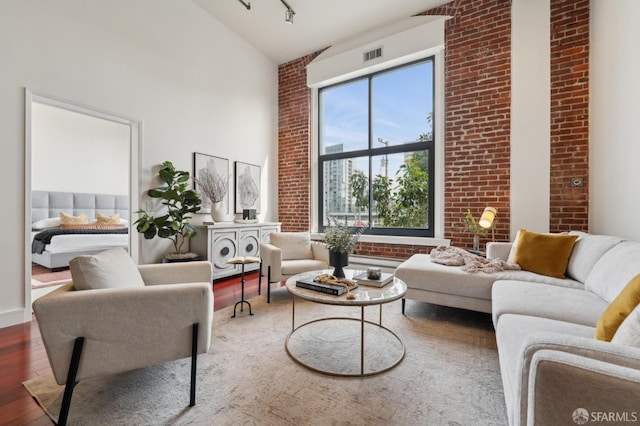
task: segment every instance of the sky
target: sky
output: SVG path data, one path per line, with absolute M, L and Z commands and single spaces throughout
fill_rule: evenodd
M 418 140 L 418 136 L 431 130 L 431 126 L 426 119 L 433 107 L 433 63 L 429 61 L 373 75 L 372 82 L 372 139 L 374 148 L 384 146 L 378 140 L 394 145 Z M 344 151 L 364 149 L 368 148 L 368 79 L 362 79 L 324 89 L 320 96 L 321 119 L 320 134 L 325 147 L 343 143 Z M 404 160 L 402 154 L 389 157 L 390 177 Z M 356 167 L 368 172 L 368 167 L 364 161 L 356 161 Z M 374 175 L 384 163 L 378 164 L 373 163 Z

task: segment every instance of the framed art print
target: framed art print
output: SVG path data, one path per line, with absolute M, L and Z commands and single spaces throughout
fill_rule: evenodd
M 223 202 L 222 211 L 229 213 L 229 160 L 224 158 L 217 157 L 205 154 L 194 152 L 194 189 L 200 193 L 202 198 L 202 203 L 199 213 L 211 213 L 211 208 L 212 204 L 209 198 L 198 181 L 209 186 L 216 186 L 219 188 L 225 188 L 226 192 L 223 198 Z
M 250 164 L 238 161 L 235 161 L 235 213 L 243 213 L 243 210 L 252 209 L 257 213 L 260 213 L 260 180 L 261 170 L 260 166 Z

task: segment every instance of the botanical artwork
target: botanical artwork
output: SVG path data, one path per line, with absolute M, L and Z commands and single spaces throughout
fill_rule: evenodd
M 218 193 L 222 193 L 221 197 L 223 204 L 223 211 L 229 213 L 229 195 L 228 191 L 229 169 L 229 160 L 227 159 L 208 155 L 200 153 L 194 153 L 194 188 L 201 193 L 202 201 L 202 205 L 199 213 L 211 213 L 211 208 L 212 204 L 211 200 L 206 193 L 210 191 L 203 190 L 208 188 L 213 190 Z M 202 187 L 207 185 L 207 188 Z
M 260 213 L 260 166 L 258 166 L 236 161 L 235 166 L 235 213 L 241 213 L 245 209 L 255 209 L 256 213 Z

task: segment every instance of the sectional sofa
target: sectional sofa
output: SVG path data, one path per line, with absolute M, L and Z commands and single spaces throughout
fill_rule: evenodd
M 589 421 L 640 422 L 640 306 L 628 315 L 611 341 L 596 340 L 594 336 L 599 318 L 608 307 L 640 272 L 640 243 L 609 236 L 570 232 L 578 237 L 570 252 L 564 278 L 557 278 L 526 271 L 504 271 L 491 274 L 462 272 L 462 268 L 441 265 L 431 262 L 427 255 L 414 255 L 397 268 L 396 275 L 408 284 L 407 298 L 433 303 L 491 313 L 496 335 L 507 413 L 510 425 L 539 424 L 543 425 L 572 424 Z M 509 260 L 515 250 L 511 243 L 489 243 L 486 257 Z

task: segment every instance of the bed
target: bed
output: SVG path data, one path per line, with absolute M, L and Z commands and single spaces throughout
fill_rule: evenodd
M 32 210 L 31 214 L 32 230 L 32 262 L 53 270 L 58 270 L 68 267 L 68 263 L 73 257 L 84 254 L 95 254 L 110 248 L 121 247 L 128 250 L 129 244 L 129 237 L 128 233 L 129 225 L 129 196 L 118 195 L 41 191 L 32 191 Z M 82 226 L 63 229 L 60 225 L 60 212 L 75 216 L 86 214 L 89 224 L 94 223 L 99 214 L 110 217 L 116 214 L 120 215 L 119 226 Z

